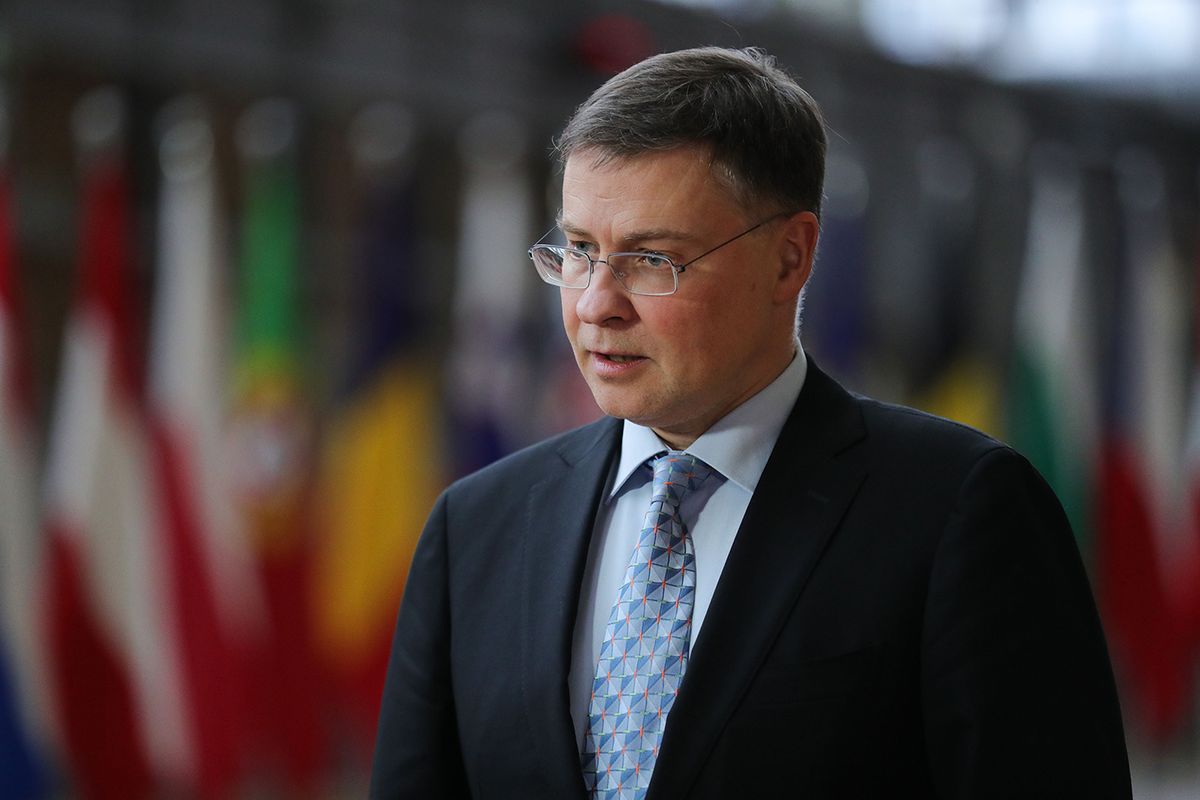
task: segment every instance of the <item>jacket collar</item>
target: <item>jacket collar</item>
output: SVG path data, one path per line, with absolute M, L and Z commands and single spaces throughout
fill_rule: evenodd
M 856 400 L 810 361 L 806 383 L 777 441 L 738 532 L 692 654 L 679 695 L 671 711 L 647 798 L 684 796 L 691 787 L 731 714 L 767 655 L 865 476 L 865 467 L 853 448 L 867 433 Z
M 537 755 L 542 761 L 542 773 L 550 785 L 544 796 L 567 798 L 585 795 L 579 754 L 570 713 L 568 683 L 574 622 L 590 539 L 606 479 L 620 441 L 621 421 L 608 417 L 565 438 L 556 453 L 561 461 L 547 478 L 535 484 L 529 493 L 522 546 L 521 605 L 521 687 L 525 709 L 537 743 Z

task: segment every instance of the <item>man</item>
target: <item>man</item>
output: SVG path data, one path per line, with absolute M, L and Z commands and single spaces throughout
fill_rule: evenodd
M 558 143 L 565 170 L 560 226 L 568 245 L 535 245 L 529 252 L 541 277 L 560 288 L 564 325 L 584 377 L 608 418 L 522 451 L 453 485 L 438 499 L 418 547 L 398 621 L 382 707 L 372 783 L 372 797 L 752 797 L 1129 798 L 1130 784 L 1120 714 L 1102 632 L 1068 524 L 1053 494 L 1026 461 L 1005 446 L 961 425 L 849 394 L 806 357 L 795 334 L 798 306 L 817 246 L 825 145 L 824 126 L 815 102 L 760 51 L 706 48 L 655 56 L 610 80 L 576 111 Z

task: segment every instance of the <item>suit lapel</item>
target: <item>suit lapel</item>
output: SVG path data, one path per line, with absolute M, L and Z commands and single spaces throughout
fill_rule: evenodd
M 610 418 L 567 440 L 559 452 L 566 466 L 556 465 L 552 476 L 536 484 L 530 492 L 523 537 L 521 592 L 522 694 L 553 797 L 584 796 L 584 786 L 569 704 L 568 682 L 575 619 L 589 543 L 607 474 L 620 440 L 621 423 Z
M 806 383 L 769 459 L 734 542 L 693 650 L 680 694 L 671 711 L 648 797 L 683 796 L 694 780 L 738 702 L 763 661 L 864 477 L 864 468 L 852 458 L 836 457 L 865 435 L 860 412 L 852 398 L 810 361 Z

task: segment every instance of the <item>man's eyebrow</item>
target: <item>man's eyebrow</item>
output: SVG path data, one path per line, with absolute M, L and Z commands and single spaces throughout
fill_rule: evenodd
M 556 227 L 566 235 L 575 236 L 581 238 L 585 238 L 589 235 L 587 231 L 574 225 L 563 218 L 560 212 L 556 218 Z
M 622 241 L 628 246 L 647 241 L 686 242 L 694 241 L 697 237 L 694 233 L 664 228 L 656 228 L 630 232 L 622 237 Z
M 663 228 L 652 228 L 626 233 L 621 238 L 622 246 L 631 246 L 641 242 L 650 241 L 692 242 L 698 239 L 695 233 Z M 590 238 L 591 234 L 586 230 L 576 226 L 565 220 L 559 215 L 556 226 L 566 235 L 581 238 Z

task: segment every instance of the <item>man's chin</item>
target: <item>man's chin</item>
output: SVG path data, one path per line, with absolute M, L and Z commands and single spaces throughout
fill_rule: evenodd
M 600 409 L 606 415 L 630 421 L 639 424 L 647 424 L 643 421 L 653 415 L 648 415 L 645 406 L 633 398 L 626 396 L 619 396 L 610 389 L 602 388 L 598 390 L 593 388 L 593 398 Z

